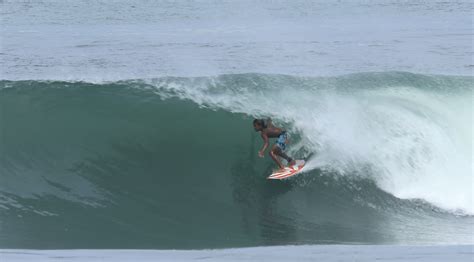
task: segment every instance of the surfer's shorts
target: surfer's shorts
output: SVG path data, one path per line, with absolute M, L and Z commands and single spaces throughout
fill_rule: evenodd
M 288 138 L 288 134 L 286 132 L 282 132 L 277 139 L 276 144 L 283 152 L 286 148 L 286 142 Z

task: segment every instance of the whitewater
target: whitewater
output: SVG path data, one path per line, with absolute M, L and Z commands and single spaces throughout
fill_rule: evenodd
M 448 210 L 473 214 L 472 145 L 472 78 L 453 78 L 415 75 L 395 72 L 351 75 L 337 78 L 295 78 L 284 76 L 244 76 L 242 80 L 237 76 L 221 76 L 209 80 L 195 79 L 180 81 L 158 80 L 150 82 L 160 90 L 166 90 L 181 98 L 191 100 L 203 106 L 216 107 L 257 117 L 268 116 L 290 124 L 293 132 L 302 136 L 297 146 L 293 147 L 291 154 L 303 149 L 302 159 L 310 156 L 306 169 L 332 169 L 341 175 L 371 176 L 380 187 L 401 198 L 417 198 L 426 200 Z M 239 84 L 243 79 L 246 84 Z
M 59 257 L 66 260 L 93 258 L 113 261 L 121 258 L 196 260 L 202 258 L 236 260 L 294 259 L 349 260 L 355 256 L 365 260 L 387 259 L 464 260 L 472 256 L 474 217 L 473 99 L 472 2 L 468 1 L 254 1 L 2 1 L 0 11 L 0 256 L 14 262 L 34 257 L 39 261 Z M 268 117 L 290 133 L 289 155 L 308 161 L 304 173 L 285 181 L 266 181 L 275 165 L 268 156 L 261 160 L 256 154 L 263 143 L 252 127 L 252 119 Z

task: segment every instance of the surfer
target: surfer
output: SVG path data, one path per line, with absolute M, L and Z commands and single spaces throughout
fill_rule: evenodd
M 284 151 L 288 142 L 288 135 L 286 131 L 273 125 L 271 120 L 269 117 L 266 121 L 262 119 L 254 119 L 253 124 L 255 131 L 261 133 L 261 136 L 264 141 L 264 144 L 262 148 L 258 153 L 260 157 L 264 157 L 265 150 L 269 147 L 269 138 L 277 138 L 276 143 L 272 147 L 269 153 L 271 157 L 278 165 L 280 169 L 284 169 L 285 167 L 282 163 L 278 157 L 281 157 L 287 161 L 290 166 L 295 164 L 295 161 L 290 157 L 284 153 Z

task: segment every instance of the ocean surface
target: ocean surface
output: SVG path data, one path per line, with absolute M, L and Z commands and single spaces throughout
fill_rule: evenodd
M 225 248 L 280 245 L 357 244 L 400 244 L 405 245 L 474 244 L 473 115 L 474 82 L 472 1 L 358 1 L 1 1 L 0 8 L 0 248 L 43 249 L 178 249 Z M 306 172 L 285 181 L 265 180 L 275 166 L 268 155 L 263 160 L 256 155 L 263 142 L 252 126 L 253 117 L 269 117 L 291 133 L 290 156 L 307 159 Z
M 298 261 L 305 262 L 321 261 L 330 262 L 353 261 L 379 261 L 404 262 L 460 262 L 471 261 L 474 253 L 472 246 L 467 245 L 453 246 L 409 246 L 377 245 L 300 245 L 298 246 L 283 246 L 236 248 L 212 250 L 118 250 L 99 250 L 95 249 L 83 250 L 36 250 L 14 249 L 0 249 L 0 256 L 4 261 L 15 262 L 36 261 L 34 262 L 67 261 L 75 262 L 79 261 L 98 262 L 118 262 L 141 261 L 145 262 L 164 261 L 175 261 L 179 262 L 192 261 L 226 262 L 241 261 L 276 262 Z

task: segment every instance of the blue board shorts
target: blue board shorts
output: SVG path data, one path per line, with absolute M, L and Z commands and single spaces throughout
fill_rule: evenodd
M 286 148 L 286 144 L 288 136 L 288 135 L 286 131 L 283 131 L 278 137 L 276 143 L 276 144 L 283 152 Z

